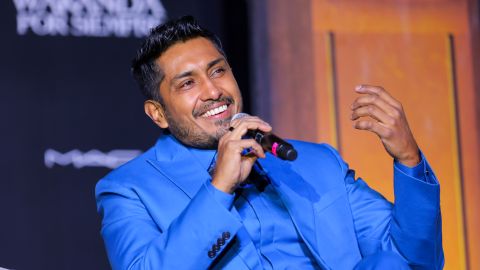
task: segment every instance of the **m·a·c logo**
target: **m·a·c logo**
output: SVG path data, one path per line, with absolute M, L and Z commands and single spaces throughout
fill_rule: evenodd
M 139 150 L 126 150 L 120 149 L 107 152 L 103 152 L 95 149 L 85 152 L 76 149 L 63 153 L 60 152 L 53 149 L 47 149 L 44 154 L 44 163 L 47 168 L 53 168 L 55 165 L 60 166 L 72 166 L 78 169 L 86 167 L 104 167 L 113 169 L 125 163 L 141 154 L 143 152 Z
M 165 9 L 159 0 L 13 0 L 17 11 L 17 33 L 20 35 L 31 33 L 42 36 L 79 36 L 102 37 L 112 36 L 117 37 L 142 37 L 147 36 L 151 28 L 165 21 L 167 17 Z

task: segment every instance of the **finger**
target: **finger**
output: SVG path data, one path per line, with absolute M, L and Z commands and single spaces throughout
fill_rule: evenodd
M 253 155 L 249 156 L 246 156 L 242 157 L 245 163 L 246 161 L 247 165 L 246 168 L 247 166 L 250 170 L 251 169 L 258 158 L 257 156 Z M 251 171 L 249 170 L 247 174 Z
M 354 122 L 354 128 L 361 130 L 366 130 L 372 132 L 376 134 L 381 138 L 387 139 L 391 137 L 392 133 L 392 130 L 384 126 L 377 122 L 366 120 L 362 120 Z
M 250 152 L 255 155 L 260 157 L 264 157 L 266 155 L 265 154 L 261 146 L 253 139 L 240 139 L 236 140 L 229 140 L 226 144 L 226 150 L 229 151 L 233 152 L 237 154 L 243 154 L 245 150 L 249 151 L 248 154 L 250 154 Z
M 244 130 L 259 130 L 263 132 L 269 132 L 273 129 L 272 128 L 268 123 L 261 121 L 250 120 L 247 120 L 236 123 L 232 123 L 229 129 L 229 131 L 235 131 L 233 130 L 241 131 L 242 135 L 245 133 Z
M 378 121 L 384 123 L 382 124 L 391 125 L 393 122 L 393 118 L 388 115 L 382 110 L 376 106 L 374 105 L 368 105 L 366 106 L 360 107 L 352 111 L 351 120 L 356 120 L 361 117 L 370 117 Z
M 397 114 L 398 110 L 383 99 L 379 96 L 375 94 L 367 94 L 359 97 L 353 102 L 351 107 L 353 111 L 354 110 L 360 107 L 365 106 L 373 105 L 378 107 L 386 113 L 394 118 Z
M 264 132 L 269 132 L 272 130 L 271 126 L 262 121 L 254 120 L 245 120 L 234 124 L 231 133 L 232 138 L 240 138 L 246 134 L 248 130 L 260 130 Z
M 271 126 L 269 124 L 258 117 L 254 116 L 248 116 L 233 120 L 230 124 L 231 127 L 237 128 L 241 123 L 246 122 L 253 123 L 257 123 L 260 130 L 267 132 L 271 130 Z
M 248 154 L 246 155 L 255 155 L 256 157 L 265 158 L 265 153 L 263 149 L 260 144 L 256 143 L 248 150 L 250 150 Z
M 356 92 L 362 94 L 375 94 L 379 96 L 387 102 L 394 107 L 398 109 L 401 109 L 401 104 L 394 98 L 383 88 L 378 86 L 364 85 L 358 85 L 355 89 Z
M 255 116 L 252 116 L 248 115 L 246 116 L 245 116 L 238 118 L 235 119 L 230 122 L 230 126 L 238 126 L 240 122 L 245 121 L 256 121 L 254 120 L 264 121 L 259 118 Z

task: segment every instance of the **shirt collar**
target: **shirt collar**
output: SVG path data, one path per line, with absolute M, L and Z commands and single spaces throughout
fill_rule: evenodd
M 214 164 L 216 156 L 217 150 L 215 149 L 200 149 L 191 147 L 187 147 L 187 148 L 192 154 L 195 158 L 205 170 L 206 171 L 208 171 Z

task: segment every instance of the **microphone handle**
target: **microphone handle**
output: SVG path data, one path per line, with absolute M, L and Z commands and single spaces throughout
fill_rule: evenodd
M 258 130 L 250 130 L 246 133 L 261 145 L 264 150 L 272 153 L 273 155 L 285 160 L 294 161 L 297 157 L 297 152 L 290 143 L 287 142 L 272 133 L 264 133 Z

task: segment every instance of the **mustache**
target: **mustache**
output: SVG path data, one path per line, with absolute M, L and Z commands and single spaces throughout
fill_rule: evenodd
M 224 103 L 227 105 L 235 104 L 234 103 L 234 101 L 232 97 L 227 96 L 223 96 L 215 100 L 211 100 L 207 101 L 198 108 L 193 111 L 193 115 L 194 117 L 198 117 L 203 114 L 215 107 L 217 107 L 218 103 Z

